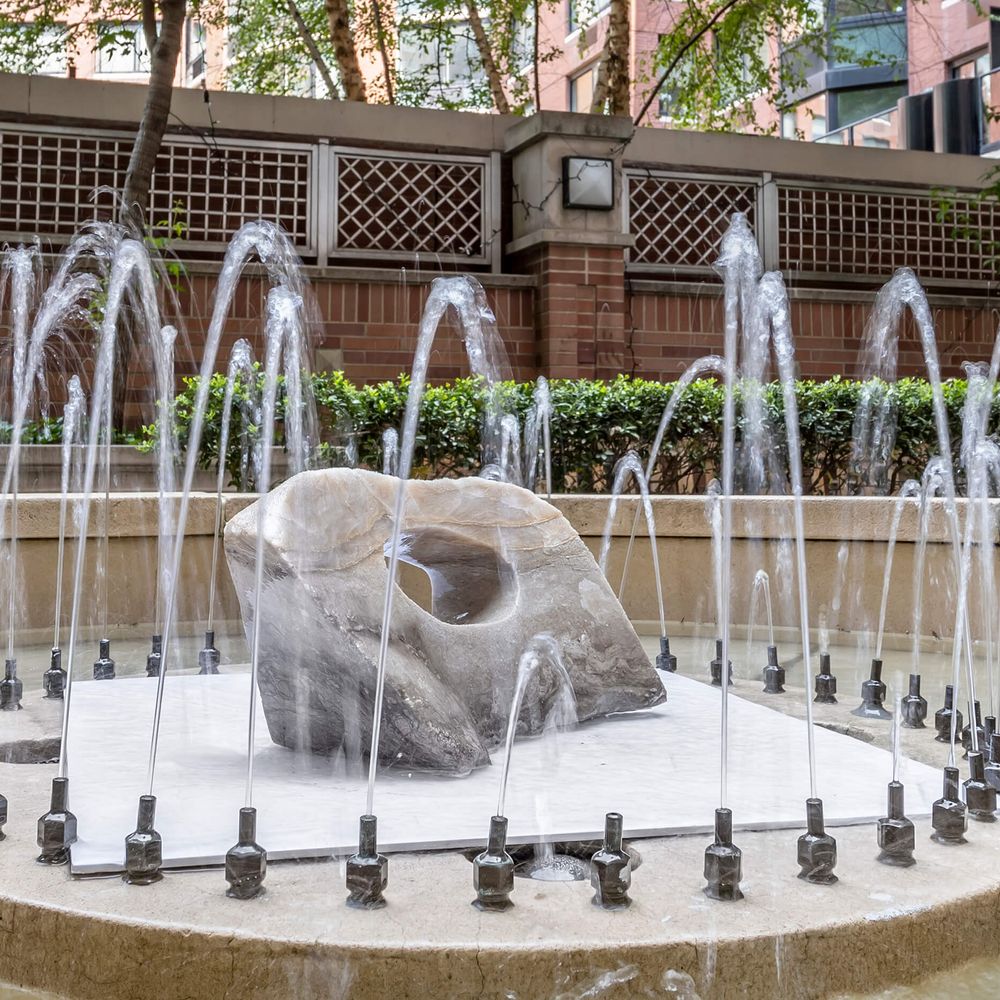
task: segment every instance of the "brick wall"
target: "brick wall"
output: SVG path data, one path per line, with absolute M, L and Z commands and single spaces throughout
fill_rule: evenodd
M 651 281 L 629 282 L 628 311 L 625 318 L 625 370 L 650 378 L 674 379 L 690 362 L 703 355 L 722 352 L 723 307 L 719 288 L 709 283 L 684 291 L 664 283 L 656 289 Z M 826 378 L 833 375 L 856 376 L 858 351 L 870 311 L 873 293 L 792 291 L 791 314 L 797 359 L 802 377 Z M 964 302 L 931 297 L 943 376 L 962 375 L 962 362 L 990 358 L 1000 313 L 988 300 Z M 907 314 L 901 335 L 899 358 L 899 375 L 926 375 L 923 354 L 913 322 Z
M 535 325 L 538 332 L 537 355 L 540 372 L 553 377 L 612 377 L 624 369 L 625 297 L 624 261 L 622 248 L 570 244 L 551 244 L 524 252 L 516 263 L 519 269 L 534 276 L 537 282 L 534 313 Z
M 665 380 L 676 378 L 693 359 L 722 350 L 722 303 L 719 283 L 682 284 L 625 278 L 621 248 L 563 244 L 527 251 L 512 263 L 521 274 L 485 278 L 487 298 L 496 316 L 514 377 L 613 377 L 622 371 Z M 411 368 L 420 317 L 430 283 L 411 284 L 314 269 L 310 279 L 314 299 L 316 368 L 323 370 L 343 369 L 357 383 L 393 379 Z M 856 376 L 858 349 L 871 306 L 872 292 L 792 290 L 792 316 L 798 364 L 803 377 Z M 959 375 L 962 362 L 990 357 L 999 313 L 989 300 L 931 298 L 944 376 Z M 187 337 L 177 344 L 177 378 L 199 370 L 217 276 L 204 269 L 193 273 L 179 294 L 180 324 Z M 224 371 L 232 345 L 240 336 L 249 339 L 258 358 L 263 354 L 261 322 L 268 282 L 259 276 L 247 275 L 237 289 L 215 367 Z M 428 376 L 438 382 L 468 373 L 467 357 L 459 338 L 447 319 L 435 342 Z M 151 361 L 145 350 L 135 357 L 129 373 L 129 421 L 135 423 L 150 419 L 153 396 Z M 899 374 L 924 375 L 922 354 L 912 322 L 906 319 L 900 346 Z M 65 369 L 77 372 L 90 353 L 90 345 L 76 344 L 67 351 Z M 49 386 L 54 403 L 61 400 L 61 385 Z
M 403 285 L 401 281 L 351 279 L 314 273 L 309 281 L 315 310 L 313 343 L 317 370 L 343 369 L 349 378 L 359 383 L 392 379 L 411 369 L 419 322 L 430 283 Z M 534 288 L 523 280 L 513 287 L 495 284 L 486 289 L 487 299 L 496 316 L 507 351 L 513 377 L 528 380 L 537 374 L 534 316 Z M 176 349 L 177 377 L 196 373 L 200 367 L 216 284 L 216 273 L 191 273 L 178 292 L 180 326 L 188 336 Z M 214 369 L 225 371 L 233 344 L 241 337 L 249 340 L 259 361 L 263 358 L 262 318 L 269 283 L 263 278 L 249 274 L 237 287 Z M 435 339 L 429 369 L 430 380 L 441 381 L 470 372 L 465 350 L 453 324 L 446 319 Z M 130 418 L 134 421 L 149 415 L 153 381 L 151 359 L 145 350 L 135 357 L 129 376 Z

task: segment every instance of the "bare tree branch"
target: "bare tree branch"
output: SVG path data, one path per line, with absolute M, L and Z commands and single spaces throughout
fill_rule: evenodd
M 739 4 L 742 0 L 728 0 L 685 42 L 671 60 L 658 79 L 639 112 L 634 119 L 633 124 L 638 126 L 647 113 L 657 95 L 690 49 L 702 38 L 721 20 L 724 15 Z
M 156 45 L 158 36 L 155 4 L 155 0 L 142 0 L 142 26 L 147 49 L 151 56 Z
M 327 64 L 310 29 L 305 21 L 295 0 L 284 0 L 302 40 L 327 88 L 331 99 L 339 99 L 340 94 Z
M 395 104 L 395 100 L 393 84 L 393 69 L 389 58 L 382 18 L 381 6 L 378 0 L 372 0 L 377 42 L 383 67 L 387 100 L 390 105 Z
M 475 0 L 468 0 L 467 6 L 470 24 L 492 97 L 497 111 L 502 114 L 510 114 L 510 106 L 503 88 L 502 82 L 487 34 L 483 25 Z

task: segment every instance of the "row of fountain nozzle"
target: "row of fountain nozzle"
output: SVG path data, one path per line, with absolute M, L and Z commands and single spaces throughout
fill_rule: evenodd
M 17 676 L 17 663 L 15 658 L 8 658 L 5 662 L 4 678 L 0 682 L 0 710 L 14 711 L 22 709 L 23 683 Z M 63 699 L 66 685 L 66 671 L 62 665 L 62 649 L 53 646 L 50 657 L 50 665 L 43 675 L 43 687 L 46 698 Z M 221 657 L 220 651 L 215 647 L 215 630 L 207 630 L 205 634 L 205 646 L 198 654 L 199 674 L 203 675 L 218 674 Z M 99 655 L 93 666 L 93 680 L 110 680 L 116 678 L 116 664 L 110 653 L 110 639 L 104 638 L 99 641 Z M 159 677 L 162 661 L 162 634 L 153 634 L 151 642 L 151 650 L 146 659 L 146 676 Z

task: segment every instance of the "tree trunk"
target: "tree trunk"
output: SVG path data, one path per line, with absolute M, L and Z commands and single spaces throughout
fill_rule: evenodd
M 143 114 L 134 142 L 122 194 L 121 219 L 141 236 L 146 233 L 152 173 L 169 118 L 175 72 L 181 48 L 182 34 L 186 13 L 186 0 L 159 0 L 161 22 L 157 32 L 155 6 L 151 3 L 143 3 L 143 30 L 150 52 L 150 74 Z M 126 302 L 123 321 L 116 335 L 115 354 L 115 373 L 112 398 L 112 425 L 119 429 L 124 427 L 126 395 L 134 342 L 127 316 L 131 310 Z
M 327 87 L 330 99 L 339 99 L 339 91 L 334 81 L 324 58 L 313 35 L 303 17 L 299 8 L 294 0 L 286 0 L 286 5 L 295 23 L 299 34 L 316 68 Z
M 134 143 L 126 175 L 123 193 L 123 220 L 134 225 L 140 231 L 145 231 L 152 172 L 169 119 L 174 78 L 181 47 L 182 34 L 186 11 L 186 0 L 160 0 L 161 22 L 158 34 L 147 28 L 145 32 L 147 39 L 152 35 L 156 40 L 150 51 L 151 70 L 143 114 Z
M 535 113 L 541 112 L 540 59 L 540 13 L 539 6 L 542 0 L 534 0 L 533 7 L 533 31 L 532 54 L 534 82 L 534 95 Z
M 609 11 L 609 18 L 607 48 L 607 61 L 609 110 L 611 115 L 630 115 L 630 57 L 629 0 L 611 0 Z
M 375 23 L 377 43 L 383 67 L 387 100 L 390 105 L 395 105 L 395 98 L 393 82 L 393 67 L 390 60 L 382 17 L 381 7 L 378 0 L 372 0 Z
M 367 100 L 365 83 L 360 68 L 347 0 L 325 0 L 325 7 L 328 17 L 331 41 L 337 61 L 342 86 L 346 100 L 362 102 Z
M 590 114 L 603 114 L 608 97 L 609 69 L 609 47 L 611 38 L 610 31 L 606 37 L 598 70 L 597 78 L 594 87 L 590 109 Z
M 502 114 L 510 114 L 510 106 L 503 88 L 501 77 L 494 58 L 490 42 L 482 22 L 475 0 L 468 0 L 467 6 L 470 25 L 477 48 L 489 86 L 496 110 Z

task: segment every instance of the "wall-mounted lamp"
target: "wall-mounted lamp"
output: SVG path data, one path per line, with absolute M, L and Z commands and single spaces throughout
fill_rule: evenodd
M 614 167 L 612 159 L 606 159 L 572 156 L 562 158 L 563 204 L 564 208 L 572 208 L 611 211 L 614 206 Z

